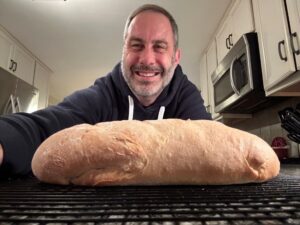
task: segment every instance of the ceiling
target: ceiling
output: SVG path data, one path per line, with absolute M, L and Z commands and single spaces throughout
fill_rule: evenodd
M 145 3 L 154 3 L 162 6 L 172 13 L 179 26 L 179 46 L 182 51 L 181 65 L 191 81 L 199 87 L 199 62 L 202 52 L 210 41 L 231 0 L 66 0 L 0 0 L 0 24 L 53 71 L 50 81 L 50 91 L 51 99 L 58 100 L 78 89 L 90 86 L 96 78 L 106 75 L 121 58 L 122 44 L 122 34 L 126 19 L 129 13 L 139 6 Z

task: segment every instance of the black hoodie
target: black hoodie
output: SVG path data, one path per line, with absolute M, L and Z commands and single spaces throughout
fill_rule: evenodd
M 146 108 L 140 104 L 129 88 L 123 77 L 119 63 L 107 76 L 97 79 L 91 87 L 78 91 L 67 97 L 59 104 L 30 114 L 26 113 L 18 113 L 11 115 L 0 117 L 0 142 L 4 150 L 3 164 L 0 168 L 0 176 L 17 175 L 24 175 L 31 171 L 31 160 L 35 151 L 42 141 L 52 134 L 60 130 L 77 124 L 84 123 L 94 124 L 99 122 L 131 119 L 142 120 L 150 120 L 157 119 L 159 113 L 161 118 L 202 119 L 211 119 L 211 116 L 206 111 L 203 104 L 203 100 L 198 90 L 187 78 L 183 73 L 180 66 L 177 66 L 173 77 L 170 83 L 163 91 L 154 103 Z

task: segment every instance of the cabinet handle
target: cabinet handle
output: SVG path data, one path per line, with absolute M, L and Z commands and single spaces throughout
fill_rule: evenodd
M 226 48 L 229 49 L 230 49 L 229 42 L 229 38 L 226 38 L 225 45 L 226 43 Z
M 281 49 L 282 49 L 281 46 L 286 47 L 284 46 L 285 44 L 284 40 L 283 40 L 279 42 L 278 43 L 278 51 L 280 59 L 284 61 L 287 61 L 287 57 L 283 57 Z
M 235 61 L 236 63 L 237 58 L 234 58 L 231 63 L 230 68 L 230 83 L 232 88 L 235 93 L 235 94 L 239 96 L 240 95 L 240 91 L 236 88 L 233 78 L 233 68 Z
M 14 62 L 13 64 L 14 66 L 13 71 L 14 73 L 17 69 L 17 62 Z
M 297 32 L 293 32 L 295 33 L 292 33 L 290 37 L 291 39 L 291 47 L 294 54 L 298 55 L 300 54 L 299 43 L 297 37 Z M 297 51 L 294 44 L 294 40 L 296 41 L 298 47 Z
M 233 46 L 232 35 L 233 37 L 232 32 L 228 37 L 230 47 L 231 46 Z
M 10 63 L 9 70 L 12 70 L 14 63 L 14 62 L 11 58 Z

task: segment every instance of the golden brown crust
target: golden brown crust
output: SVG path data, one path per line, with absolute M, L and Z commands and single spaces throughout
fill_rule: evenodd
M 59 132 L 47 139 L 39 148 L 34 156 L 32 163 L 33 172 L 40 180 L 52 183 L 67 184 L 71 183 L 81 185 L 127 185 L 188 184 L 229 184 L 255 182 L 263 182 L 276 176 L 279 172 L 279 162 L 277 157 L 270 146 L 261 139 L 249 133 L 234 129 L 217 122 L 201 120 L 197 121 L 185 121 L 177 119 L 169 119 L 158 121 L 120 121 L 100 123 L 94 126 L 85 124 L 72 127 Z

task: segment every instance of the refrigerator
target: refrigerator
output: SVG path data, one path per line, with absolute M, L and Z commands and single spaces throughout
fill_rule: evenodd
M 32 112 L 38 110 L 38 99 L 39 95 L 38 91 L 35 87 L 20 79 L 14 75 L 4 69 L 0 67 L 0 115 L 5 115 L 20 112 Z

